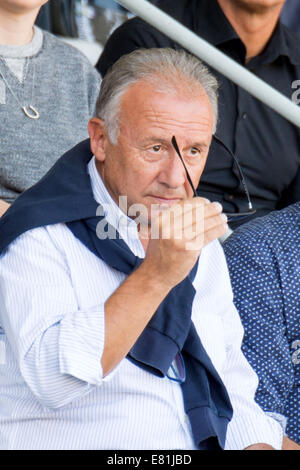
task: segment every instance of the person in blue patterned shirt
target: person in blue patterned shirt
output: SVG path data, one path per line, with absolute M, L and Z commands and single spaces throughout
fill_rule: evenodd
M 300 278 L 300 202 L 280 211 L 276 211 L 242 226 L 231 235 L 224 244 L 224 248 L 230 273 L 234 296 L 234 301 L 241 317 L 245 332 L 243 347 L 243 352 L 259 377 L 260 383 L 256 393 L 256 401 L 264 410 L 280 418 L 285 417 L 287 423 L 286 430 L 288 447 L 300 449 L 294 442 L 300 444 Z

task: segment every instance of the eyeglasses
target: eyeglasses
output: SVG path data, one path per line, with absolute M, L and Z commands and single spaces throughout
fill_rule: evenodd
M 242 220 L 256 213 L 256 211 L 253 207 L 247 185 L 240 165 L 236 157 L 233 153 L 223 142 L 220 138 L 213 134 L 213 140 L 218 144 L 222 146 L 235 162 L 238 172 L 238 176 L 244 190 L 248 203 L 248 211 L 236 213 L 225 213 L 228 219 L 228 222 Z M 181 161 L 184 167 L 188 181 L 194 193 L 194 197 L 198 197 L 197 189 L 195 189 L 183 159 L 180 152 L 175 136 L 173 136 L 171 141 L 173 146 Z
M 175 357 L 173 362 L 171 365 L 167 375 L 166 374 L 167 378 L 178 383 L 184 383 L 186 378 L 186 373 L 184 360 L 182 355 L 181 352 L 178 352 Z

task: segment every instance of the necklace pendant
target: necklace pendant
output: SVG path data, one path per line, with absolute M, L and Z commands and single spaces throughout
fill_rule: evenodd
M 31 119 L 39 119 L 40 117 L 40 116 L 37 110 L 31 105 L 30 104 L 29 108 L 33 113 L 33 114 L 28 111 L 25 105 L 24 107 L 23 105 L 22 109 L 25 115 Z

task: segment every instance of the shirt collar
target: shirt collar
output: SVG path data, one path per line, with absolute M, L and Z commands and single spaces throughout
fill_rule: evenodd
M 238 36 L 228 20 L 227 19 L 217 1 L 218 0 L 202 0 L 202 1 L 193 1 L 194 11 L 194 30 L 203 38 L 215 46 L 221 45 L 228 41 L 235 40 L 240 40 Z
M 136 255 L 141 257 L 144 255 L 144 251 L 138 236 L 137 224 L 123 212 L 110 195 L 97 169 L 94 155 L 87 166 L 91 182 L 92 191 L 96 202 L 102 206 L 104 210 L 104 215 L 109 224 L 113 226 Z

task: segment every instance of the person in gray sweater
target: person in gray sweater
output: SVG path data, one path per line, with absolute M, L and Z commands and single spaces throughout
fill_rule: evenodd
M 89 118 L 93 113 L 100 87 L 100 75 L 86 57 L 74 48 L 49 33 L 33 25 L 41 6 L 47 2 L 43 0 L 1 0 L 0 5 L 0 215 L 21 193 L 39 180 L 62 154 L 77 143 L 88 137 L 87 126 Z

